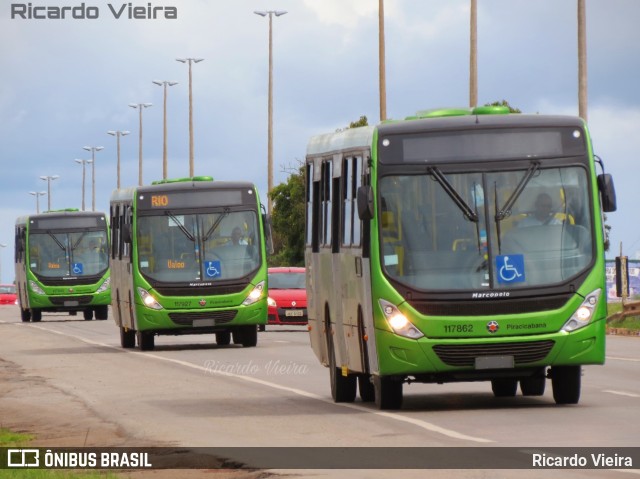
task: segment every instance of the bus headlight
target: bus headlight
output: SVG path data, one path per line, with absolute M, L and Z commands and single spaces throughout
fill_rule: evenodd
M 599 297 L 601 293 L 601 289 L 598 289 L 589 294 L 567 322 L 563 326 L 562 331 L 571 332 L 588 325 L 592 319 L 594 311 L 598 302 Z
M 31 280 L 29 281 L 30 289 L 35 293 L 41 295 L 45 295 L 45 293 L 35 281 Z
M 262 281 L 256 285 L 243 302 L 242 305 L 247 306 L 255 303 L 262 297 L 264 288 L 264 281 Z
M 101 293 L 109 289 L 110 285 L 110 278 L 111 277 L 107 278 L 97 290 L 96 293 Z
M 163 306 L 157 302 L 155 298 L 146 290 L 138 286 L 137 290 L 142 300 L 144 305 L 152 309 L 158 310 L 163 309 Z
M 425 335 L 419 330 L 398 310 L 396 306 L 386 300 L 380 299 L 379 302 L 383 313 L 387 322 L 394 332 L 395 334 L 412 339 L 419 339 Z

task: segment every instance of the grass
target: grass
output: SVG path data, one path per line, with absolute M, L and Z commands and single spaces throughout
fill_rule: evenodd
M 614 328 L 621 328 L 635 330 L 640 330 L 640 316 L 630 316 L 628 317 L 611 321 L 606 325 Z M 622 308 L 622 304 L 619 302 L 615 303 L 607 303 L 607 314 L 610 315 L 619 312 Z M 639 297 L 635 297 L 631 300 L 636 301 L 640 299 Z
M 58 470 L 34 469 L 28 469 L 0 469 L 0 479 L 117 479 L 120 477 L 112 472 L 96 471 L 89 472 Z M 30 441 L 34 439 L 34 435 L 19 433 L 4 428 L 0 428 L 0 447 L 28 447 Z

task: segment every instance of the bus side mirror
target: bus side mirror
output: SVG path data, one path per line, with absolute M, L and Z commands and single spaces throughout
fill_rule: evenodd
M 131 229 L 131 225 L 125 223 L 125 224 L 122 225 L 122 237 L 124 242 L 126 243 L 130 243 L 132 242 Z
M 613 180 L 610 174 L 600 174 L 597 178 L 597 182 L 599 191 L 601 195 L 602 201 L 602 207 L 604 212 L 613 212 L 617 210 L 617 205 L 615 189 Z
M 368 185 L 363 185 L 358 188 L 356 196 L 358 213 L 360 220 L 365 221 L 370 220 L 374 217 L 373 196 L 373 189 Z
M 267 254 L 271 255 L 274 254 L 273 236 L 271 222 L 271 216 L 263 211 L 262 216 L 265 242 Z M 264 211 L 264 207 L 265 206 L 261 205 L 263 209 Z

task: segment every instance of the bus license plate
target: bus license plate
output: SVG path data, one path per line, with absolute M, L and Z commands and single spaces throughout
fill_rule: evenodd
M 77 301 L 64 301 L 64 303 L 63 303 L 65 307 L 74 307 L 79 305 L 79 302 Z
M 285 316 L 294 316 L 296 317 L 303 316 L 303 311 L 301 310 L 289 310 L 285 311 Z
M 487 356 L 483 357 L 475 357 L 475 369 L 509 369 L 514 367 L 514 356 Z
M 202 327 L 215 326 L 215 320 L 211 318 L 212 319 L 200 319 L 194 320 L 192 324 L 194 328 L 195 327 Z

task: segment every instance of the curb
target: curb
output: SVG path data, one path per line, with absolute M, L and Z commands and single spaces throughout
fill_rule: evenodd
M 640 330 L 629 329 L 623 328 L 613 328 L 607 327 L 606 330 L 606 334 L 609 335 L 630 336 L 633 337 L 640 337 Z

